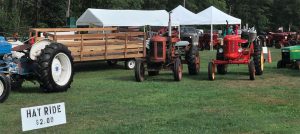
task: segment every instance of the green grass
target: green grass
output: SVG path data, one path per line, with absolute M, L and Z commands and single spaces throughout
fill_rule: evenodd
M 182 82 L 174 82 L 171 72 L 161 72 L 161 75 L 153 77 L 147 77 L 147 80 L 141 83 L 135 82 L 133 70 L 123 70 L 123 62 L 113 68 L 109 67 L 103 62 L 76 65 L 76 75 L 71 89 L 64 93 L 55 93 L 47 94 L 43 93 L 38 90 L 39 86 L 26 82 L 22 90 L 12 92 L 7 101 L 0 105 L 0 133 L 21 133 L 21 127 L 20 108 L 61 102 L 65 102 L 67 114 L 67 124 L 28 132 L 26 133 L 144 133 L 214 133 L 281 133 L 285 134 L 296 133 L 300 133 L 300 71 L 292 69 L 276 69 L 276 63 L 279 59 L 281 55 L 279 50 L 272 49 L 273 64 L 265 64 L 264 75 L 256 77 L 256 81 L 249 81 L 248 70 L 246 65 L 230 65 L 228 75 L 216 75 L 216 81 L 207 81 L 207 62 L 215 56 L 215 52 L 211 52 L 207 51 L 201 52 L 201 74 L 194 76 L 189 76 L 185 67 L 183 78 Z

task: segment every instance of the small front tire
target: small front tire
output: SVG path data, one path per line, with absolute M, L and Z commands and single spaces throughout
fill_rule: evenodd
M 208 76 L 209 80 L 213 80 L 211 81 L 215 80 L 215 66 L 213 62 L 209 62 L 208 67 Z
M 125 61 L 125 68 L 131 70 L 133 70 L 135 68 L 136 64 L 136 60 L 132 59 Z
M 11 90 L 11 88 L 10 79 L 3 74 L 0 74 L 0 103 L 3 103 L 8 97 Z
M 253 61 L 251 61 L 248 63 L 249 75 L 250 80 L 255 80 L 255 73 L 256 75 L 255 70 L 255 66 Z
M 176 58 L 174 63 L 174 67 L 173 71 L 174 75 L 174 80 L 176 81 L 180 81 L 182 78 L 182 67 L 181 60 L 178 58 Z

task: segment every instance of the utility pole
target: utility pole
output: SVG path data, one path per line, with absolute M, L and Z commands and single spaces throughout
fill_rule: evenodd
M 185 8 L 186 0 L 183 0 L 183 4 Z
M 71 0 L 68 0 L 67 10 L 66 17 L 69 18 L 70 16 L 70 10 Z

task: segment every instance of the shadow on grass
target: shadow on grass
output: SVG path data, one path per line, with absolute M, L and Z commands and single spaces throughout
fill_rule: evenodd
M 93 62 L 89 62 L 75 63 L 74 66 L 74 71 L 77 72 L 86 72 L 93 71 L 104 70 L 121 69 L 125 69 L 125 67 L 120 64 L 122 63 L 119 63 L 116 65 L 111 66 L 109 65 L 104 61 L 91 61 Z
M 42 90 L 38 87 L 23 87 L 23 88 L 16 90 L 12 90 L 12 92 L 15 92 L 27 94 L 28 92 L 28 94 L 33 93 L 38 93 L 42 94 L 45 92 L 41 91 Z

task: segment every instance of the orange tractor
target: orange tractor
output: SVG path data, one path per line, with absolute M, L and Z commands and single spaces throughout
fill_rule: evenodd
M 239 35 L 229 35 L 225 36 L 224 40 L 224 44 L 223 46 L 219 46 L 218 51 L 217 49 L 216 59 L 209 62 L 208 67 L 208 76 L 209 80 L 213 80 L 215 79 L 215 75 L 216 69 L 218 74 L 225 74 L 227 73 L 227 69 L 229 64 L 244 64 L 248 65 L 250 81 L 255 79 L 255 75 L 261 75 L 263 74 L 264 64 L 264 59 L 262 51 L 262 45 L 257 37 L 257 32 L 253 29 L 251 30 L 243 31 L 242 35 L 242 39 Z
M 137 82 L 141 82 L 145 80 L 145 72 L 147 71 L 149 76 L 153 76 L 158 75 L 161 70 L 173 70 L 173 76 L 175 81 L 180 81 L 182 78 L 182 74 L 183 68 L 182 64 L 184 63 L 188 64 L 188 70 L 190 75 L 198 74 L 200 66 L 200 61 L 198 47 L 198 40 L 190 40 L 196 37 L 189 37 L 192 38 L 184 41 L 181 41 L 175 33 L 175 35 L 171 32 L 167 32 L 168 36 L 158 35 L 151 37 L 149 45 L 145 48 L 147 48 L 145 57 L 136 60 L 136 64 L 134 72 L 135 72 L 135 78 Z M 172 31 L 171 28 L 171 23 L 169 18 L 169 26 L 168 31 Z

